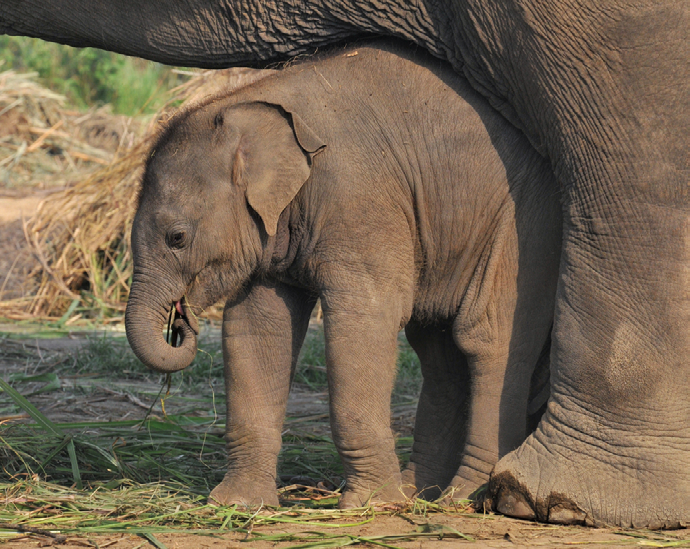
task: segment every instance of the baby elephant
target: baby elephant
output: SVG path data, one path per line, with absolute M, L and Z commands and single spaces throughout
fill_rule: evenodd
M 387 42 L 361 46 L 296 64 L 223 97 L 213 98 L 172 118 L 148 158 L 132 234 L 134 272 L 126 318 L 127 335 L 134 352 L 148 366 L 168 373 L 188 366 L 196 351 L 197 312 L 225 297 L 223 345 L 226 378 L 228 473 L 210 497 L 214 502 L 277 505 L 276 468 L 290 383 L 314 303 L 322 299 L 332 433 L 347 479 L 340 507 L 360 506 L 371 497 L 385 501 L 401 500 L 403 485 L 431 496 L 451 485 L 462 498 L 486 481 L 495 462 L 525 439 L 531 376 L 548 336 L 552 320 L 561 241 L 560 205 L 550 168 L 521 135 L 446 65 L 419 52 Z M 390 425 L 390 399 L 396 371 L 397 335 L 402 326 L 421 361 L 424 380 L 418 408 L 411 464 L 401 476 Z M 175 308 L 176 347 L 167 345 L 162 335 L 170 309 Z

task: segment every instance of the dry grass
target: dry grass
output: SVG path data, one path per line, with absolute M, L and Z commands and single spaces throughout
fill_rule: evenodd
M 405 514 L 414 517 L 447 511 L 433 504 L 411 501 L 406 504 L 377 508 L 370 507 L 348 510 L 294 506 L 269 509 L 248 509 L 237 506 L 215 507 L 208 505 L 203 497 L 190 493 L 183 486 L 165 485 L 160 483 L 141 485 L 126 482 L 116 486 L 101 486 L 86 493 L 48 483 L 33 481 L 21 481 L 11 485 L 0 483 L 0 492 L 5 502 L 5 510 L 0 512 L 0 537 L 4 532 L 10 540 L 13 532 L 33 534 L 54 539 L 56 543 L 63 543 L 67 537 L 122 533 L 138 534 L 157 546 L 156 534 L 171 533 L 192 533 L 196 535 L 218 535 L 232 531 L 244 534 L 243 541 L 300 542 L 318 542 L 317 546 L 341 546 L 356 543 L 371 543 L 390 547 L 387 543 L 403 540 L 433 538 L 446 538 L 472 541 L 471 537 L 447 526 L 430 531 L 409 532 L 382 536 L 363 536 L 337 531 L 371 524 L 376 516 Z M 260 527 L 270 525 L 295 526 L 304 531 L 263 534 Z
M 40 264 L 34 274 L 38 281 L 38 288 L 27 308 L 29 315 L 41 317 L 60 317 L 67 312 L 71 319 L 77 319 L 87 309 L 100 320 L 111 319 L 117 321 L 122 319 L 116 313 L 123 311 L 128 293 L 132 267 L 129 238 L 141 168 L 149 142 L 146 138 L 119 155 L 113 162 L 91 174 L 81 182 L 44 202 L 35 217 L 25 224 L 25 235 Z
M 139 123 L 135 120 L 121 116 L 111 116 L 107 108 L 95 109 L 85 113 L 67 109 L 65 105 L 65 98 L 37 84 L 35 74 L 20 74 L 13 71 L 0 72 L 0 183 L 5 194 L 16 195 L 39 190 L 54 190 L 70 185 L 98 167 L 109 164 L 116 149 L 129 147 L 134 143 Z
M 149 123 L 131 122 L 125 127 L 112 151 L 95 148 L 80 139 L 84 126 L 96 116 L 103 120 L 104 112 L 83 115 L 75 121 L 69 111 L 62 110 L 64 98 L 40 87 L 27 77 L 9 71 L 0 75 L 0 120 L 10 114 L 14 117 L 3 143 L 17 142 L 34 134 L 39 136 L 28 145 L 10 145 L 18 149 L 0 162 L 0 166 L 15 173 L 19 168 L 34 178 L 38 172 L 47 170 L 45 159 L 60 150 L 60 160 L 50 159 L 52 172 L 58 172 L 62 164 L 71 162 L 79 179 L 64 182 L 68 187 L 48 196 L 35 216 L 24 224 L 25 236 L 37 262 L 30 276 L 34 284 L 24 298 L 0 302 L 0 315 L 14 320 L 37 318 L 70 324 L 83 318 L 100 322 L 121 322 L 129 291 L 132 269 L 130 232 L 144 160 L 160 124 L 168 119 L 178 105 L 188 105 L 207 97 L 245 85 L 262 76 L 266 72 L 240 68 L 221 71 L 207 71 L 196 74 L 184 85 L 171 91 L 168 103 Z M 74 162 L 75 158 L 91 163 L 85 168 Z M 132 132 L 129 127 L 146 128 Z M 103 121 L 103 127 L 114 126 Z M 23 135 L 25 125 L 29 134 Z

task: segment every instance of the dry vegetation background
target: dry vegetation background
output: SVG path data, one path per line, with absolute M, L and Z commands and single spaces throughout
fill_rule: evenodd
M 40 85 L 35 74 L 20 74 L 11 70 L 0 73 L 0 178 L 5 196 L 20 196 L 36 192 L 46 194 L 36 214 L 22 223 L 22 236 L 27 249 L 20 249 L 5 272 L 0 293 L 0 316 L 13 320 L 41 319 L 69 325 L 83 319 L 103 323 L 122 323 L 131 277 L 131 259 L 129 235 L 143 162 L 158 126 L 165 121 L 176 107 L 249 82 L 259 77 L 263 72 L 240 68 L 222 71 L 189 73 L 187 82 L 170 91 L 163 106 L 153 115 L 134 117 L 112 114 L 109 106 L 80 111 L 67 106 L 66 98 Z

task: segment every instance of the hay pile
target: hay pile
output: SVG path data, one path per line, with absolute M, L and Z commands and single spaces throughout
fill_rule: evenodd
M 21 195 L 37 189 L 54 189 L 66 186 L 102 165 L 107 165 L 112 161 L 114 152 L 123 145 L 131 147 L 138 124 L 136 120 L 110 114 L 108 108 L 94 109 L 86 113 L 65 109 L 65 98 L 37 84 L 35 73 L 22 74 L 12 71 L 0 72 L 0 185 L 6 195 Z
M 66 158 L 102 163 L 97 169 L 89 171 L 78 181 L 60 192 L 50 195 L 41 205 L 36 215 L 24 224 L 24 233 L 38 263 L 30 275 L 34 286 L 24 298 L 0 302 L 0 316 L 13 319 L 37 318 L 58 321 L 65 326 L 83 318 L 103 322 L 122 322 L 133 268 L 130 247 L 130 231 L 143 163 L 159 124 L 168 119 L 177 105 L 199 101 L 206 96 L 245 85 L 264 76 L 268 72 L 240 68 L 220 71 L 207 71 L 196 74 L 184 85 L 171 91 L 170 101 L 148 124 L 140 134 L 128 128 L 145 126 L 137 121 L 123 122 L 125 130 L 121 135 L 113 152 L 96 148 L 63 131 L 69 124 L 74 124 L 83 136 L 85 120 L 72 119 L 61 108 L 63 98 L 44 90 L 46 101 L 53 101 L 55 117 L 46 117 L 43 143 L 27 145 L 24 152 L 41 150 L 52 145 L 54 137 L 64 139 L 62 147 Z M 37 119 L 28 120 L 29 131 L 38 124 Z M 20 126 L 17 122 L 13 139 L 19 139 Z M 48 111 L 42 102 L 37 110 L 41 114 Z M 8 81 L 22 77 L 13 74 L 5 77 Z M 5 114 L 0 102 L 0 116 Z M 27 165 L 27 172 L 37 168 Z M 68 141 L 72 148 L 64 146 Z

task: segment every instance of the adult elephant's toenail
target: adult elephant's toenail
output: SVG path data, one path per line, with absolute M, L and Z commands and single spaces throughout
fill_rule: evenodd
M 505 491 L 499 495 L 496 506 L 496 510 L 500 513 L 511 517 L 530 520 L 534 520 L 536 517 L 534 511 L 521 494 L 507 493 Z
M 568 525 L 579 524 L 585 524 L 586 514 L 579 509 L 575 509 L 559 506 L 549 510 L 548 522 L 552 523 Z

